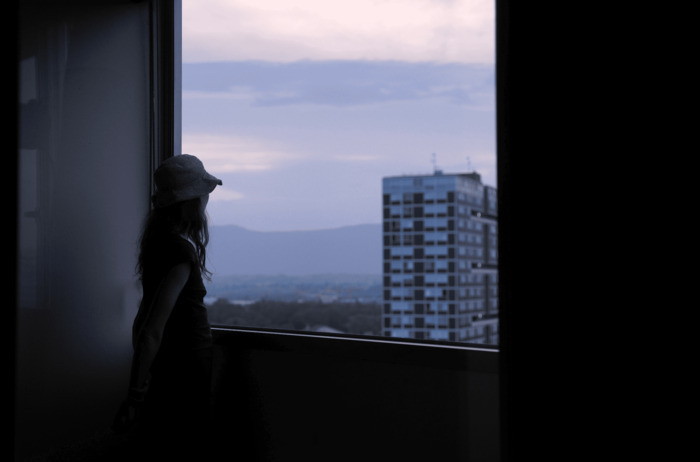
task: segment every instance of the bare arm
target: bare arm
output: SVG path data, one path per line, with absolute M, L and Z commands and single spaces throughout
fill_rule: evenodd
M 142 397 L 146 390 L 150 369 L 160 346 L 165 326 L 180 294 L 189 277 L 191 269 L 189 263 L 182 263 L 172 268 L 167 274 L 150 310 L 146 315 L 143 325 L 134 337 L 134 354 L 132 365 L 130 383 L 130 394 Z
M 133 340 L 134 352 L 132 363 L 129 390 L 127 400 L 123 403 L 118 412 L 112 427 L 118 434 L 128 431 L 137 419 L 139 404 L 143 399 L 147 390 L 151 367 L 160 346 L 165 325 L 185 284 L 189 277 L 191 269 L 189 264 L 184 263 L 175 266 L 167 274 L 148 312 L 139 314 L 146 319 L 140 321 Z

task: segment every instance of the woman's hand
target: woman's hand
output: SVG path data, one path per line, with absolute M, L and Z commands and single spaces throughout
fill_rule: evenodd
M 132 429 L 139 419 L 141 403 L 130 399 L 127 399 L 120 407 L 115 418 L 111 429 L 116 433 L 121 435 Z

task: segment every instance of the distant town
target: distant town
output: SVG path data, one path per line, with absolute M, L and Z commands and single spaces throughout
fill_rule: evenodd
M 225 300 L 232 304 L 244 306 L 263 300 L 272 300 L 301 303 L 308 302 L 331 303 L 382 303 L 382 278 L 381 274 L 373 275 L 352 275 L 320 274 L 295 276 L 281 275 L 252 275 L 224 276 L 213 279 L 207 286 L 208 297 L 204 300 L 209 306 L 217 300 Z

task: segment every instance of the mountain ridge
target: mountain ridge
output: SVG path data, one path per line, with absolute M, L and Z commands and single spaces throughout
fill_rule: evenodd
M 209 227 L 210 239 L 207 251 L 207 265 L 211 271 L 220 276 L 245 275 L 288 275 L 292 276 L 322 274 L 380 274 L 382 270 L 382 233 L 381 224 L 358 224 L 329 229 L 302 231 L 253 231 L 237 225 L 213 225 Z

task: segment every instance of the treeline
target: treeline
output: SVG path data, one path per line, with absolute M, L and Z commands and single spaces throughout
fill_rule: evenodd
M 323 303 L 319 301 L 293 302 L 270 300 L 262 300 L 246 305 L 240 305 L 234 304 L 224 299 L 220 299 L 208 306 L 209 320 L 212 325 L 270 328 L 279 329 L 312 331 L 324 327 L 329 327 L 342 333 L 381 336 L 381 306 L 377 303 L 341 303 L 337 302 Z
M 331 274 L 299 276 L 277 275 L 278 276 L 262 275 L 219 276 L 215 274 L 211 282 L 207 282 L 207 292 L 209 296 L 229 300 L 258 300 L 265 299 L 291 302 L 302 301 L 312 301 L 323 296 L 335 297 L 340 301 L 346 301 L 351 300 L 363 303 L 380 302 L 382 298 L 382 275 L 335 275 Z

